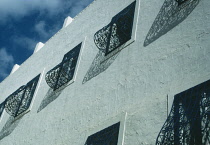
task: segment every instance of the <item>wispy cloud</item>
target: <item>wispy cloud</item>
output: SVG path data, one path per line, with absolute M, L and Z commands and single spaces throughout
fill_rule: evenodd
M 49 36 L 51 34 L 47 33 L 46 28 L 45 30 L 46 25 L 45 21 L 41 21 L 36 24 L 35 25 L 35 31 L 41 36 L 45 38 Z
M 56 24 L 51 26 L 50 29 L 47 29 L 47 28 L 46 24 L 47 25 L 45 21 L 39 21 L 39 22 L 35 24 L 34 29 L 35 32 L 38 33 L 39 37 L 43 39 L 48 39 L 57 32 L 60 28 L 60 23 Z
M 26 53 L 28 58 L 33 50 L 37 42 L 40 41 L 44 43 L 58 31 L 62 26 L 65 17 L 69 16 L 74 17 L 82 10 L 94 0 L 0 0 L 0 15 L 1 13 L 0 22 L 0 26 L 3 26 L 7 28 L 5 32 L 11 32 L 5 37 L 0 37 L 6 39 L 0 42 L 0 82 L 4 78 L 10 73 L 11 69 L 15 62 L 21 62 L 25 60 L 26 56 L 24 56 Z M 10 48 L 9 52 L 5 49 Z M 36 18 L 32 17 L 36 15 Z M 0 34 L 4 36 L 4 33 Z M 4 48 L 5 45 L 8 48 Z M 23 55 L 23 56 L 17 56 L 18 55 Z M 27 25 L 27 27 L 23 26 Z M 10 33 L 12 34 L 10 37 Z
M 0 80 L 1 80 L 7 76 L 8 76 L 11 70 L 11 69 L 14 64 L 14 59 L 12 55 L 7 52 L 5 48 L 1 48 L 0 51 Z
M 31 14 L 34 10 L 38 10 L 41 12 L 46 12 L 50 14 L 55 14 L 61 11 L 62 1 L 60 0 L 0 0 L 0 14 L 1 12 L 0 22 L 2 22 L 2 23 L 6 21 L 10 18 L 18 19 L 27 15 Z
M 12 45 L 15 45 L 17 47 L 23 47 L 29 50 L 29 51 L 33 51 L 35 47 L 37 42 L 33 39 L 26 36 L 21 35 L 19 36 L 13 36 L 12 39 L 14 44 Z
M 70 1 L 66 0 L 65 3 L 66 3 L 65 6 L 69 8 L 69 12 L 68 13 L 69 15 L 74 17 L 75 16 L 80 12 L 94 0 L 72 0 Z
M 37 43 L 40 41 L 44 43 L 53 35 L 60 29 L 59 25 L 54 25 L 54 27 L 49 27 L 52 29 L 47 29 L 47 25 L 45 21 L 40 21 L 36 23 L 35 22 L 34 27 L 31 28 L 31 30 L 33 33 L 38 35 L 38 37 L 30 37 L 26 36 L 23 34 L 17 34 L 13 36 L 10 38 L 13 44 L 13 49 L 24 48 L 29 51 L 33 51 Z

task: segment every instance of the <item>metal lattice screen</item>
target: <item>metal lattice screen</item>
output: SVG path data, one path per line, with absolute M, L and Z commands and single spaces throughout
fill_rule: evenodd
M 175 96 L 174 99 L 173 105 L 170 113 L 157 138 L 156 143 L 158 145 L 205 145 L 210 144 L 210 81 L 201 84 L 188 90 L 181 93 Z
M 82 43 L 81 43 L 75 47 L 70 51 L 64 55 L 62 62 L 60 63 L 52 69 L 46 73 L 45 79 L 48 85 L 54 90 L 55 90 L 66 84 L 71 80 L 73 79 L 74 74 L 77 62 L 79 55 L 80 50 L 82 45 Z
M 94 37 L 94 41 L 97 47 L 105 53 L 105 55 L 109 54 L 110 53 L 126 42 L 131 39 L 132 33 L 133 24 L 134 16 L 136 1 L 135 1 L 132 3 L 116 15 L 114 16 L 109 24 L 101 29 L 95 33 Z
M 118 141 L 118 137 L 119 133 L 120 122 L 117 123 L 102 130 L 88 137 L 86 141 L 85 145 L 117 145 Z
M 9 96 L 5 101 L 5 109 L 7 113 L 14 117 L 16 117 L 25 112 L 30 106 L 36 87 L 37 86 L 40 75 L 40 74 L 37 76 L 29 82 L 26 85 L 22 86 Z

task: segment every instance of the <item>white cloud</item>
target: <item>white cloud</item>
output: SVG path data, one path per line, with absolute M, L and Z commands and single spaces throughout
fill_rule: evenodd
M 0 0 L 0 12 L 1 16 L 0 18 L 0 22 L 4 22 L 9 18 L 11 18 L 18 19 L 27 15 L 31 12 L 35 10 L 39 10 L 41 12 L 47 12 L 50 14 L 55 14 L 61 11 L 62 1 L 60 0 Z
M 47 13 L 47 15 L 50 19 L 56 18 L 56 17 L 68 15 L 73 17 L 79 13 L 82 10 L 89 4 L 94 0 L 0 0 L 0 15 L 1 13 L 0 21 L 0 25 L 3 24 L 8 24 L 8 28 L 9 26 L 10 19 L 20 20 L 20 19 L 30 15 L 35 11 L 39 11 L 40 13 L 39 17 L 43 16 L 46 16 L 46 15 L 41 15 Z M 61 22 L 56 22 L 52 23 L 52 26 L 47 26 L 47 19 L 38 22 L 34 24 L 34 28 L 29 31 L 37 33 L 40 37 L 39 39 L 44 40 L 44 41 L 48 39 L 58 31 L 62 26 L 63 21 Z M 14 59 L 12 55 L 7 52 L 5 48 L 0 48 L 0 80 L 10 74 L 11 69 L 14 64 Z M 12 41 L 14 46 L 18 49 L 18 46 L 26 48 L 29 50 L 34 50 L 34 48 L 37 42 L 35 41 L 38 39 L 33 39 L 28 37 L 23 34 L 14 33 L 14 36 L 9 37 Z
M 80 12 L 94 0 L 73 0 L 71 1 L 66 1 L 66 5 L 69 6 L 70 6 L 69 15 L 73 16 L 74 17 L 75 16 Z
M 46 28 L 46 24 L 45 21 L 41 21 L 36 24 L 35 25 L 35 31 L 42 37 L 47 38 L 50 34 L 46 31 L 45 26 Z
M 35 32 L 37 32 L 41 38 L 45 39 L 49 39 L 49 37 L 50 37 L 56 33 L 60 28 L 59 25 L 57 25 L 51 26 L 51 29 L 49 30 L 46 29 L 46 22 L 45 21 L 41 21 L 37 23 L 36 23 L 34 27 Z
M 12 38 L 14 45 L 18 45 L 17 46 L 28 48 L 26 49 L 31 50 L 33 51 L 35 47 L 37 42 L 35 40 L 25 36 L 13 36 Z
M 10 72 L 12 67 L 14 64 L 14 60 L 13 56 L 8 53 L 5 48 L 1 48 L 0 51 L 0 78 L 4 78 L 9 75 Z

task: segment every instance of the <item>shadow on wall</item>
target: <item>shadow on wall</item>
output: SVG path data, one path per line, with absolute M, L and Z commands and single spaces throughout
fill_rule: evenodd
M 149 31 L 144 42 L 144 47 L 145 47 L 153 42 L 163 35 L 165 34 L 176 26 L 189 16 L 188 15 L 194 10 L 194 9 L 198 4 L 201 1 L 199 0 L 188 0 L 182 4 L 178 6 L 178 3 L 175 1 L 177 0 L 165 0 L 165 1 L 158 14 Z
M 114 61 L 117 57 L 119 53 L 119 52 L 113 55 L 109 58 L 106 57 L 104 52 L 103 51 L 99 51 L 95 58 L 94 59 L 90 67 L 83 80 L 82 84 L 86 83 L 88 81 L 94 77 L 95 77 L 107 69 Z
M 10 116 L 9 118 L 0 132 L 0 140 L 1 140 L 5 137 L 11 134 L 18 125 L 21 119 L 20 117 L 19 119 L 14 121 L 14 117 Z
M 98 144 L 103 145 L 117 145 L 118 143 L 118 139 L 120 126 L 120 122 L 117 123 L 112 125 L 89 136 L 88 137 L 85 143 L 85 145 L 100 145 Z
M 98 75 L 107 69 L 114 61 L 118 55 L 120 51 L 124 48 L 125 44 L 131 39 L 132 35 L 133 24 L 134 16 L 136 1 L 135 1 L 121 11 L 113 17 L 112 16 L 111 22 L 110 22 L 105 26 L 99 30 L 94 34 L 94 42 L 99 51 L 92 63 L 90 67 L 83 80 L 82 84 L 86 83 L 88 81 L 94 77 Z
M 169 115 L 161 130 L 160 131 L 156 140 L 156 145 L 164 145 L 168 144 L 172 145 L 209 145 L 210 143 L 210 80 L 206 82 L 205 82 L 190 89 L 175 95 L 173 104 Z
M 37 111 L 37 113 L 38 113 L 48 105 L 52 102 L 57 99 L 62 92 L 68 85 L 65 85 L 60 88 L 54 91 L 52 90 L 54 89 L 50 88 L 42 101 Z

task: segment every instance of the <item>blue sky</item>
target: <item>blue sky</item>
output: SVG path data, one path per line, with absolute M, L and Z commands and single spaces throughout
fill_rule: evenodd
M 22 64 L 27 58 L 31 56 L 37 43 L 40 42 L 44 43 L 58 31 L 62 28 L 64 20 L 67 16 L 74 17 L 94 0 L 0 0 L 0 15 L 1 13 L 0 20 L 0 82 L 6 78 L 9 74 L 14 64 Z

